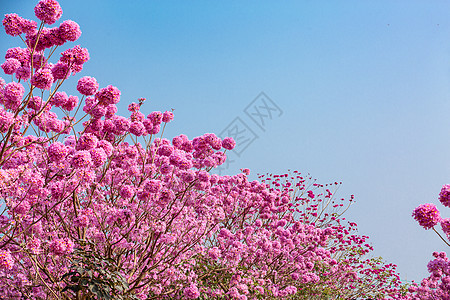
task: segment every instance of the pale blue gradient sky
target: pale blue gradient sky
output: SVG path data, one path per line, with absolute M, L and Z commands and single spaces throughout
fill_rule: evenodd
M 190 138 L 208 132 L 219 133 L 238 115 L 259 136 L 226 171 L 232 174 L 245 167 L 250 168 L 253 175 L 266 172 L 283 173 L 288 169 L 309 173 L 321 183 L 343 181 L 338 196 L 345 197 L 355 194 L 356 202 L 346 217 L 358 223 L 361 234 L 370 236 L 376 255 L 397 264 L 402 278 L 419 280 L 427 275 L 426 266 L 433 251 L 447 249 L 433 232 L 422 230 L 411 217 L 412 210 L 421 203 L 435 202 L 445 217 L 450 217 L 450 211 L 438 204 L 437 197 L 442 185 L 450 182 L 450 5 L 449 1 L 349 1 L 170 1 L 60 0 L 64 12 L 61 20 L 71 19 L 79 23 L 83 32 L 81 38 L 70 46 L 78 44 L 89 49 L 91 58 L 83 72 L 66 85 L 65 92 L 75 93 L 74 85 L 79 77 L 89 75 L 97 78 L 101 87 L 111 84 L 122 90 L 121 110 L 124 114 L 126 105 L 140 97 L 149 98 L 142 111 L 175 109 L 175 119 L 166 130 L 166 138 L 185 132 Z M 242 111 L 262 90 L 284 111 L 281 117 L 273 117 L 262 132 Z M 34 18 L 33 8 L 37 1 L 21 0 L 0 0 L 1 14 L 16 12 L 26 18 Z M 1 33 L 0 50 L 19 45 L 19 40 Z

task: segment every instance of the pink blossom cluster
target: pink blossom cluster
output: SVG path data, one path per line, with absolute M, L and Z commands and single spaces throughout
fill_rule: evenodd
M 77 90 L 82 96 L 68 95 L 60 89 L 67 76 L 79 72 L 89 59 L 88 50 L 77 45 L 62 52 L 59 61 L 53 64 L 48 61 L 55 48 L 80 37 L 79 25 L 72 21 L 64 21 L 59 27 L 47 28 L 43 24 L 55 24 L 63 11 L 56 0 L 40 0 L 34 9 L 42 25 L 38 27 L 14 14 L 6 15 L 3 24 L 7 34 L 14 36 L 25 34 L 26 46 L 8 49 L 2 68 L 7 75 L 16 75 L 9 84 L 0 79 L 0 200 L 6 209 L 0 217 L 0 297 L 8 299 L 94 299 L 104 292 L 109 296 L 136 297 L 147 299 L 319 299 L 325 294 L 346 299 L 379 298 L 406 299 L 394 265 L 365 257 L 372 249 L 366 237 L 355 234 L 357 225 L 342 218 L 345 200 L 336 200 L 327 185 L 310 184 L 311 179 L 298 173 L 266 176 L 250 182 L 248 168 L 233 176 L 214 174 L 214 169 L 226 161 L 226 150 L 232 150 L 237 144 L 231 137 L 220 138 L 211 132 L 190 139 L 184 133 L 167 140 L 162 134 L 164 127 L 175 118 L 172 111 L 154 111 L 146 115 L 141 110 L 145 99 L 128 105 L 129 116 L 119 116 L 117 106 L 122 92 L 112 84 L 101 89 L 95 77 L 85 76 L 78 80 Z M 27 92 L 21 81 L 29 79 L 31 84 Z M 421 218 L 426 219 L 431 210 L 423 209 Z M 101 258 L 101 268 L 96 265 L 95 258 Z M 84 255 L 92 263 L 77 259 Z M 121 278 L 121 283 L 110 278 Z
M 413 216 L 420 225 L 426 229 L 428 229 L 432 228 L 439 223 L 441 219 L 440 214 L 437 208 L 434 204 L 430 203 L 426 203 L 428 204 L 423 204 L 414 209 L 413 214 Z
M 80 37 L 81 33 L 79 25 L 70 19 L 63 22 L 57 27 L 50 28 L 44 27 L 38 29 L 37 23 L 23 18 L 14 13 L 5 15 L 3 21 L 3 25 L 7 34 L 14 36 L 25 34 L 26 47 L 22 48 L 18 47 L 9 49 L 5 56 L 5 61 L 1 66 L 6 75 L 15 75 L 17 79 L 26 81 L 31 78 L 31 84 L 37 88 L 49 90 L 56 80 L 60 79 L 64 79 L 70 75 L 81 71 L 83 64 L 89 59 L 89 55 L 86 49 L 76 46 L 63 52 L 60 61 L 55 64 L 51 64 L 44 58 L 43 51 L 46 49 L 53 49 L 66 43 L 75 41 Z M 53 0 L 47 0 L 45 1 L 39 1 L 35 8 L 35 15 L 41 20 L 42 24 L 53 24 L 62 16 L 62 10 L 57 1 Z
M 419 284 L 415 283 L 409 287 L 409 291 L 414 295 L 410 298 L 416 300 L 423 299 L 450 299 L 450 262 L 445 252 L 438 253 L 434 251 L 433 255 L 434 259 L 429 262 L 427 266 L 430 276 L 422 280 Z

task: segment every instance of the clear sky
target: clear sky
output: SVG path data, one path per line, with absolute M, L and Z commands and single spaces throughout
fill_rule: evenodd
M 450 182 L 450 1 L 391 0 L 363 1 L 358 0 L 334 1 L 303 0 L 294 1 L 171 1 L 61 0 L 63 15 L 60 21 L 71 19 L 79 23 L 83 34 L 76 44 L 89 49 L 91 58 L 82 72 L 65 85 L 65 92 L 75 93 L 76 80 L 82 76 L 94 76 L 103 88 L 111 83 L 122 91 L 121 113 L 126 114 L 126 105 L 140 97 L 147 97 L 143 113 L 174 108 L 175 119 L 166 130 L 167 139 L 184 132 L 191 138 L 207 132 L 224 133 L 239 131 L 242 136 L 231 162 L 221 173 L 235 174 L 241 168 L 251 168 L 253 177 L 258 173 L 284 173 L 288 169 L 309 173 L 321 183 L 343 181 L 337 196 L 348 198 L 353 193 L 357 202 L 348 210 L 347 218 L 358 223 L 361 234 L 370 236 L 376 255 L 397 264 L 403 280 L 419 280 L 427 276 L 426 265 L 433 251 L 448 250 L 433 232 L 423 230 L 411 217 L 412 210 L 421 203 L 432 202 L 436 204 L 444 217 L 450 217 L 450 211 L 439 204 L 437 198 L 442 185 Z M 33 9 L 37 1 L 23 0 L 0 0 L 1 14 L 15 12 L 24 17 L 35 19 Z M 0 38 L 0 52 L 4 54 L 7 48 L 19 46 L 20 40 L 1 33 Z

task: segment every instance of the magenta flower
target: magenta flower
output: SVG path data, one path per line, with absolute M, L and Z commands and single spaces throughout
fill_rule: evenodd
M 83 95 L 89 96 L 94 95 L 97 91 L 99 87 L 99 86 L 96 79 L 92 77 L 88 76 L 86 76 L 79 79 L 77 85 L 77 90 Z
M 50 90 L 52 83 L 53 85 L 54 78 L 50 69 L 46 68 L 44 68 L 39 70 L 32 76 L 31 80 L 31 84 L 35 86 L 40 89 L 46 90 Z
M 112 104 L 105 106 L 107 107 L 107 111 L 105 117 L 105 118 L 109 118 L 109 119 L 113 117 L 117 112 L 118 110 L 116 105 Z
M 3 95 L 5 99 L 9 102 L 20 103 L 25 92 L 25 90 L 22 84 L 14 82 L 10 82 L 4 86 Z
M 94 134 L 90 133 L 86 133 L 79 137 L 79 138 L 76 145 L 76 150 L 89 150 L 97 147 L 98 139 Z
M 60 161 L 66 157 L 68 153 L 68 151 L 67 147 L 63 144 L 59 142 L 56 142 L 54 143 L 48 147 L 47 152 L 48 150 L 49 159 L 52 161 Z
M 146 134 L 146 130 L 144 125 L 143 123 L 138 121 L 133 121 L 135 122 L 132 122 L 129 129 L 130 133 L 137 136 L 141 136 L 145 134 Z
M 0 268 L 9 270 L 12 269 L 13 265 L 14 262 L 10 252 L 6 250 L 0 250 Z
M 63 107 L 68 100 L 68 97 L 66 93 L 64 92 L 56 92 L 50 101 L 50 104 L 54 105 L 57 107 Z
M 37 18 L 45 23 L 50 25 L 54 23 L 61 17 L 62 13 L 62 9 L 57 1 L 53 0 L 40 0 L 34 9 L 35 14 Z
M 10 58 L 14 58 L 18 60 L 24 65 L 29 64 L 30 58 L 31 56 L 29 50 L 26 48 L 14 47 L 16 48 L 10 48 L 6 51 L 5 58 L 6 59 Z
M 77 96 L 71 96 L 73 95 L 69 96 L 67 100 L 61 107 L 61 108 L 66 110 L 68 111 L 72 111 L 78 104 L 79 100 Z
M 7 34 L 12 36 L 16 36 L 21 34 L 24 21 L 24 19 L 14 13 L 10 14 L 6 14 L 3 20 L 3 25 Z
M 52 67 L 51 71 L 54 78 L 55 79 L 66 79 L 70 75 L 70 71 L 69 66 L 65 63 L 59 61 Z
M 223 139 L 222 143 L 222 147 L 228 150 L 233 150 L 236 145 L 236 143 L 233 138 L 229 137 L 227 137 Z
M 156 125 L 160 125 L 162 121 L 162 113 L 159 111 L 153 111 L 146 117 L 150 120 L 151 120 L 154 126 Z
M 127 118 L 120 116 L 115 116 L 113 119 L 113 123 L 115 127 L 115 133 L 119 135 L 121 135 L 128 131 L 130 127 L 131 123 Z
M 139 111 L 140 107 L 140 105 L 138 103 L 132 102 L 133 103 L 129 104 L 127 109 L 129 109 L 127 110 L 131 112 L 135 112 Z
M 98 101 L 100 105 L 104 105 L 105 106 L 113 104 L 117 104 L 120 100 L 120 96 L 121 94 L 120 90 L 116 87 L 110 85 L 105 88 L 100 89 L 95 95 L 95 97 Z
M 93 149 L 89 150 L 94 167 L 98 167 L 104 164 L 107 159 L 107 156 L 104 150 L 100 148 L 95 148 L 97 149 Z
M 163 114 L 162 118 L 162 122 L 167 123 L 173 120 L 174 117 L 173 112 L 167 111 L 166 110 Z
M 31 34 L 37 31 L 37 24 L 35 21 L 26 19 L 23 19 L 22 26 L 22 32 L 26 34 Z
M 184 289 L 184 296 L 189 299 L 197 299 L 200 295 L 200 293 L 196 285 L 192 283 L 190 286 Z
M 128 185 L 123 185 L 125 186 L 122 186 L 119 192 L 120 196 L 125 199 L 130 199 L 134 194 L 134 190 L 132 186 Z
M 77 151 L 74 155 L 71 162 L 72 162 L 72 165 L 76 168 L 85 168 L 90 166 L 92 162 L 91 155 L 88 151 L 84 150 L 80 151 Z
M 14 74 L 21 65 L 20 61 L 14 58 L 8 58 L 1 66 L 1 67 L 4 71 L 4 73 L 9 75 Z
M 81 65 L 88 61 L 90 57 L 89 58 L 89 53 L 87 49 L 83 48 L 78 45 L 74 47 L 69 49 L 61 53 L 61 56 L 60 61 L 69 64 Z M 72 69 L 73 71 L 77 71 L 76 69 Z
M 80 36 L 81 35 L 81 31 L 79 25 L 75 22 L 71 20 L 67 20 L 63 22 L 62 22 L 60 26 L 59 27 L 59 33 L 61 38 L 72 42 L 76 41 Z
M 61 36 L 60 29 L 57 27 L 53 28 L 51 28 L 51 29 L 45 32 L 44 39 L 45 39 L 49 42 L 47 42 L 48 46 L 60 46 L 62 45 L 67 41 Z
M 27 108 L 32 109 L 37 111 L 41 108 L 42 104 L 42 100 L 41 97 L 37 96 L 32 96 L 28 102 L 27 107 Z
M 81 215 L 80 215 L 74 219 L 74 225 L 78 227 L 87 227 L 89 224 L 89 217 L 87 215 L 83 214 Z
M 419 222 L 420 225 L 426 229 L 429 229 L 433 227 L 439 223 L 440 219 L 440 215 L 438 210 L 434 204 L 428 203 L 427 204 L 423 204 L 414 209 L 412 216 L 413 216 L 415 220 Z
M 442 204 L 447 207 L 450 207 L 450 185 L 446 184 L 448 185 L 444 185 L 441 190 L 439 195 L 439 199 Z
M 16 78 L 19 79 L 26 81 L 27 80 L 31 77 L 31 72 L 30 67 L 26 66 L 20 66 L 16 71 Z
M 74 249 L 74 244 L 70 239 L 66 238 L 64 239 L 54 239 L 49 245 L 49 249 L 53 254 L 58 255 L 66 255 L 72 253 Z
M 111 143 L 105 140 L 99 140 L 97 144 L 98 149 L 99 148 L 102 148 L 105 152 L 107 156 L 111 156 L 113 151 L 113 147 Z
M 450 218 L 445 218 L 447 219 L 444 219 L 440 221 L 441 227 L 444 233 L 448 236 L 450 236 Z

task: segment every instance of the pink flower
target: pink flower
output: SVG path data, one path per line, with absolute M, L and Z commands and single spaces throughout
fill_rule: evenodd
M 112 155 L 113 149 L 113 147 L 111 143 L 105 140 L 101 140 L 97 142 L 97 147 L 103 149 L 108 157 Z
M 191 283 L 190 286 L 184 289 L 184 296 L 188 298 L 189 299 L 197 299 L 200 295 L 200 293 L 197 287 L 194 283 Z
M 181 149 L 183 144 L 189 141 L 187 136 L 183 134 L 177 136 L 172 139 L 172 143 L 177 149 Z
M 95 118 L 95 119 L 99 119 L 106 115 L 107 110 L 106 107 L 102 106 L 97 106 L 91 109 L 90 108 L 89 114 Z
M 162 121 L 162 113 L 159 111 L 155 111 L 151 113 L 147 116 L 148 119 L 152 121 L 153 125 L 160 125 Z
M 234 149 L 234 148 L 236 144 L 236 143 L 233 138 L 229 137 L 227 137 L 223 139 L 222 143 L 222 147 L 228 150 L 230 150 Z
M 70 74 L 70 70 L 68 65 L 67 64 L 60 61 L 59 61 L 52 67 L 51 71 L 54 78 L 55 79 L 64 79 L 68 78 Z
M 166 110 L 163 114 L 162 118 L 162 122 L 167 123 L 173 120 L 174 117 L 173 112 L 167 111 Z
M 22 84 L 14 82 L 9 82 L 11 83 L 6 84 L 3 91 L 3 95 L 8 102 L 20 103 L 25 92 L 25 90 Z
M 28 102 L 27 107 L 27 108 L 36 110 L 37 111 L 41 108 L 42 104 L 42 100 L 41 97 L 37 96 L 32 96 Z
M 87 215 L 83 214 L 80 215 L 74 219 L 74 225 L 78 227 L 87 227 L 89 224 L 89 217 Z
M 117 112 L 118 110 L 117 111 L 117 106 L 113 104 L 112 104 L 105 106 L 107 107 L 107 111 L 105 117 L 105 118 L 109 118 L 109 119 L 113 117 Z
M 14 13 L 10 14 L 6 14 L 3 20 L 3 25 L 7 34 L 13 36 L 21 35 L 24 19 Z
M 450 207 L 450 185 L 444 185 L 441 190 L 439 195 L 439 199 L 442 204 L 447 207 Z
M 115 130 L 115 134 L 120 135 L 124 134 L 125 133 L 129 130 L 131 123 L 127 118 L 120 116 L 114 116 L 113 121 L 114 126 Z
M 9 75 L 14 74 L 21 65 L 20 61 L 14 58 L 8 58 L 1 66 L 1 67 L 4 71 L 4 73 Z
M 146 119 L 144 120 L 143 120 L 142 124 L 143 124 L 147 132 L 149 133 L 153 131 L 153 127 L 154 127 L 152 122 L 150 121 L 152 120 Z
M 128 105 L 128 111 L 132 112 L 136 112 L 139 111 L 140 107 L 141 106 L 137 103 L 134 102 Z
M 128 185 L 123 185 L 125 186 L 122 186 L 119 193 L 122 198 L 126 199 L 130 199 L 134 194 L 134 190 L 132 186 Z
M 142 122 L 137 121 L 133 121 L 135 122 L 132 122 L 129 129 L 130 133 L 137 136 L 141 136 L 147 133 L 145 127 Z
M 77 151 L 74 155 L 71 162 L 72 162 L 72 165 L 76 168 L 83 168 L 88 167 L 91 165 L 92 161 L 91 156 L 89 152 L 85 150 L 81 150 L 83 151 Z
M 160 125 L 153 125 L 153 128 L 149 131 L 147 132 L 150 134 L 158 134 L 160 130 Z
M 98 139 L 94 134 L 90 133 L 85 133 L 79 138 L 76 146 L 76 150 L 89 150 L 97 147 Z
M 72 253 L 74 249 L 74 244 L 70 239 L 66 238 L 64 239 L 55 239 L 49 243 L 49 249 L 53 254 L 61 256 L 62 255 L 66 255 Z
M 78 105 L 78 101 L 79 101 L 77 96 L 71 96 L 73 95 L 69 96 L 66 102 L 60 107 L 63 109 L 68 110 L 66 111 L 71 111 Z
M 23 19 L 22 26 L 22 32 L 26 34 L 31 34 L 37 31 L 37 24 L 35 21 L 26 19 Z
M 157 180 L 149 180 L 144 184 L 144 188 L 151 193 L 158 193 L 161 188 L 161 181 Z
M 51 28 L 51 29 L 45 32 L 44 38 L 47 40 L 48 40 L 48 46 L 61 46 L 67 41 L 61 36 L 60 29 L 57 27 L 53 28 Z
M 77 90 L 83 95 L 89 96 L 94 95 L 97 91 L 99 87 L 99 86 L 95 78 L 87 76 L 86 76 L 79 79 L 77 85 Z
M 8 131 L 10 127 L 14 122 L 14 114 L 10 113 L 11 112 L 2 111 L 0 114 L 0 132 L 4 133 Z
M 116 87 L 110 85 L 105 88 L 100 89 L 95 95 L 95 97 L 98 101 L 100 105 L 104 105 L 105 106 L 113 104 L 117 104 L 120 100 L 120 96 L 121 94 L 120 90 Z
M 10 58 L 14 58 L 20 61 L 24 65 L 29 63 L 31 55 L 30 54 L 29 50 L 26 48 L 14 47 L 16 48 L 10 48 L 6 51 L 5 58 L 6 59 Z
M 31 79 L 31 84 L 35 86 L 40 89 L 46 90 L 50 90 L 52 83 L 53 85 L 54 78 L 50 69 L 46 68 L 42 68 L 44 69 L 39 69 L 33 76 Z
M 208 143 L 212 148 L 216 150 L 220 150 L 222 147 L 222 140 L 215 135 L 216 134 L 210 133 L 206 133 L 208 134 L 204 134 L 205 141 L 208 142 Z
M 434 204 L 428 203 L 427 204 L 423 204 L 419 206 L 415 209 L 414 210 L 412 215 L 416 221 L 418 221 L 420 225 L 426 229 L 429 229 L 433 227 L 437 224 L 438 224 L 440 220 L 440 216 L 439 212 Z
M 107 158 L 107 156 L 104 150 L 100 148 L 95 148 L 97 149 L 93 149 L 89 150 L 92 160 L 94 167 L 98 167 L 102 165 L 106 162 Z
M 52 24 L 56 22 L 61 16 L 62 14 L 62 10 L 58 2 L 54 0 L 40 0 L 34 9 L 35 14 L 37 18 L 47 24 Z
M 43 52 L 35 52 L 32 57 L 33 63 L 33 68 L 37 70 L 38 69 L 42 68 L 46 66 L 46 60 L 44 55 Z
M 10 252 L 6 250 L 0 250 L 0 268 L 9 270 L 12 269 L 13 265 L 14 262 Z
M 242 168 L 242 172 L 246 175 L 248 176 L 250 174 L 250 170 L 248 168 L 244 168 L 243 170 Z
M 64 92 L 56 92 L 53 96 L 51 100 L 50 99 L 50 104 L 54 105 L 57 107 L 63 107 L 68 100 L 68 97 L 66 93 Z
M 19 79 L 27 81 L 31 76 L 31 72 L 30 67 L 26 66 L 20 66 L 16 71 L 16 78 Z
M 60 161 L 64 159 L 67 155 L 68 154 L 68 150 L 66 146 L 63 144 L 59 142 L 55 142 L 49 146 L 47 150 L 49 157 L 50 161 Z
M 61 53 L 61 56 L 60 61 L 69 64 L 81 65 L 88 61 L 90 57 L 89 58 L 89 53 L 87 49 L 83 48 L 78 45 L 74 47 L 69 49 Z M 80 70 L 73 69 L 71 70 L 75 73 Z
M 71 20 L 67 20 L 63 22 L 62 22 L 59 27 L 59 33 L 61 38 L 72 42 L 76 41 L 80 36 L 81 35 L 81 31 L 79 25 L 75 22 Z
M 170 156 L 172 153 L 174 149 L 169 145 L 162 145 L 158 148 L 157 152 L 159 155 L 164 156 Z
M 217 247 L 213 247 L 208 250 L 208 255 L 211 259 L 215 260 L 219 258 L 221 253 L 220 249 Z
M 448 236 L 450 236 L 450 218 L 446 218 L 446 219 L 441 220 L 440 225 L 441 223 L 441 227 L 444 233 Z

